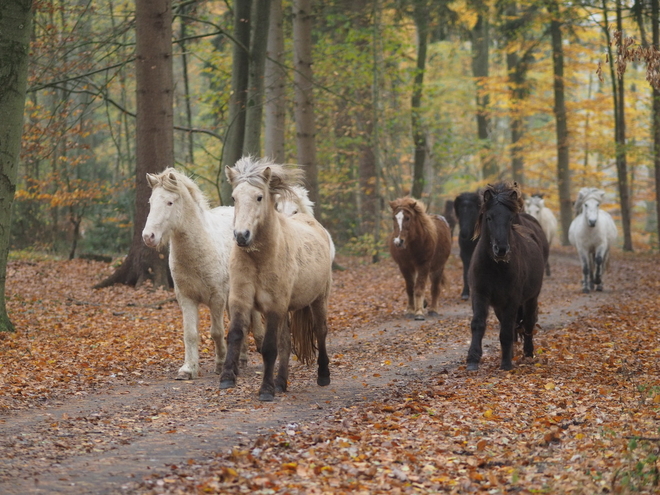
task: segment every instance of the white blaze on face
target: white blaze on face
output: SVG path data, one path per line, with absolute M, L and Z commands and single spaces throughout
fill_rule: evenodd
M 395 218 L 398 224 L 399 232 L 399 236 L 395 237 L 394 242 L 395 246 L 400 247 L 403 242 L 401 238 L 400 237 L 400 233 L 401 233 L 404 215 L 403 211 L 399 211 L 395 216 Z

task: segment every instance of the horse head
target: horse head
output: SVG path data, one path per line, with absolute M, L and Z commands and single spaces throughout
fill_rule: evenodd
M 454 211 L 459 224 L 459 236 L 463 239 L 471 239 L 475 234 L 475 227 L 481 206 L 481 198 L 479 194 L 471 192 L 465 192 L 458 195 L 454 201 Z
M 149 201 L 150 209 L 142 235 L 144 243 L 150 247 L 157 248 L 167 243 L 172 230 L 177 227 L 179 222 L 183 221 L 182 209 L 186 198 L 193 202 L 201 209 L 208 209 L 208 205 L 204 196 L 194 182 L 186 176 L 170 167 L 158 174 L 146 174 L 147 181 L 152 190 Z
M 300 186 L 303 173 L 300 169 L 277 164 L 265 159 L 257 160 L 250 156 L 239 159 L 234 167 L 226 166 L 225 171 L 226 175 L 233 188 L 232 197 L 235 206 L 234 215 L 234 238 L 239 247 L 251 249 L 255 247 L 255 241 L 262 227 L 272 225 L 272 218 L 275 214 L 278 199 L 289 199 L 297 197 L 293 187 Z
M 544 205 L 544 201 L 542 197 L 537 195 L 533 195 L 525 200 L 524 204 L 524 208 L 525 212 L 529 214 L 538 220 L 539 220 L 541 216 L 541 212 L 545 206 Z
M 586 224 L 590 227 L 595 227 L 598 219 L 598 214 L 599 206 L 603 199 L 605 194 L 603 190 L 591 187 L 587 188 L 582 188 L 578 194 L 578 198 L 575 203 L 575 209 L 576 215 L 583 214 Z
M 513 231 L 513 224 L 524 207 L 521 191 L 517 183 L 500 182 L 493 185 L 488 185 L 483 192 L 483 200 L 476 231 L 485 236 L 490 244 L 493 258 L 496 262 L 508 262 L 511 248 L 511 241 L 510 237 Z
M 413 225 L 416 216 L 425 214 L 426 210 L 424 204 L 412 198 L 407 197 L 394 200 L 389 202 L 393 215 L 393 225 L 394 233 L 393 242 L 396 247 L 401 248 L 406 248 L 406 240 Z

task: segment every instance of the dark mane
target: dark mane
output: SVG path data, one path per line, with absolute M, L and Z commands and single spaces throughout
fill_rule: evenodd
M 488 210 L 494 205 L 498 203 L 503 205 L 516 214 L 520 213 L 524 211 L 524 201 L 520 187 L 517 182 L 511 182 L 503 181 L 492 185 L 488 183 L 482 194 L 482 202 L 481 207 L 475 228 L 474 239 L 478 238 L 481 232 L 481 225 L 484 214 Z

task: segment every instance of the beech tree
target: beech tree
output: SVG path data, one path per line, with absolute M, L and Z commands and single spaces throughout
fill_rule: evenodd
M 16 189 L 17 173 L 19 160 L 27 82 L 29 44 L 31 31 L 32 9 L 32 0 L 16 0 L 0 3 L 0 113 L 1 117 L 0 122 L 0 331 L 14 331 L 14 327 L 7 314 L 5 296 L 6 270 L 10 238 L 11 207 Z
M 174 163 L 173 131 L 172 18 L 171 2 L 167 0 L 139 0 L 136 4 L 136 80 L 137 88 L 135 208 L 132 243 L 127 257 L 112 275 L 98 284 L 96 289 L 119 283 L 138 286 L 151 279 L 156 286 L 169 287 L 170 283 L 167 257 L 164 253 L 145 246 L 142 239 L 142 233 L 149 211 L 148 202 L 151 192 L 146 179 L 146 173 L 158 173 Z

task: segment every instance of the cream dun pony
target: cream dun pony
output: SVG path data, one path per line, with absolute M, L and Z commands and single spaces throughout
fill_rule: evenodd
M 317 384 L 324 387 L 330 383 L 329 362 L 326 347 L 328 298 L 330 293 L 332 278 L 331 242 L 325 230 L 313 216 L 300 212 L 287 216 L 277 210 L 277 200 L 296 197 L 292 187 L 301 184 L 302 170 L 244 156 L 233 168 L 226 167 L 225 172 L 232 186 L 235 205 L 234 226 L 235 244 L 231 252 L 229 309 L 231 322 L 228 337 L 228 352 L 221 378 L 220 389 L 235 387 L 238 373 L 237 363 L 241 339 L 251 311 L 256 308 L 265 316 L 266 328 L 262 349 L 264 367 L 259 399 L 265 401 L 274 400 L 275 393 L 287 391 L 288 365 L 292 345 L 297 356 L 304 364 L 312 361 L 316 350 L 318 354 Z M 274 377 L 275 363 L 279 353 L 278 377 Z M 288 312 L 292 312 L 290 332 L 287 326 Z
M 545 207 L 543 198 L 539 195 L 533 195 L 525 200 L 525 212 L 534 217 L 540 224 L 543 231 L 546 236 L 549 246 L 551 246 L 557 231 L 558 223 L 556 218 L 552 211 L 549 208 Z M 549 260 L 546 263 L 545 271 L 547 276 L 551 275 Z
M 198 334 L 199 317 L 198 308 L 201 303 L 209 307 L 211 316 L 211 336 L 215 344 L 215 373 L 221 373 L 226 354 L 224 324 L 224 311 L 228 300 L 229 284 L 229 257 L 233 242 L 233 219 L 234 209 L 230 207 L 209 208 L 207 201 L 198 186 L 188 177 L 170 167 L 159 174 L 147 174 L 147 180 L 152 190 L 150 201 L 150 211 L 143 232 L 143 240 L 148 247 L 158 248 L 169 244 L 169 265 L 174 283 L 175 294 L 183 315 L 183 337 L 185 349 L 185 360 L 177 375 L 176 379 L 192 379 L 198 376 L 199 369 Z M 251 316 L 256 344 L 260 348 L 264 330 L 260 315 L 254 312 Z M 247 365 L 247 341 L 242 337 L 241 364 Z

